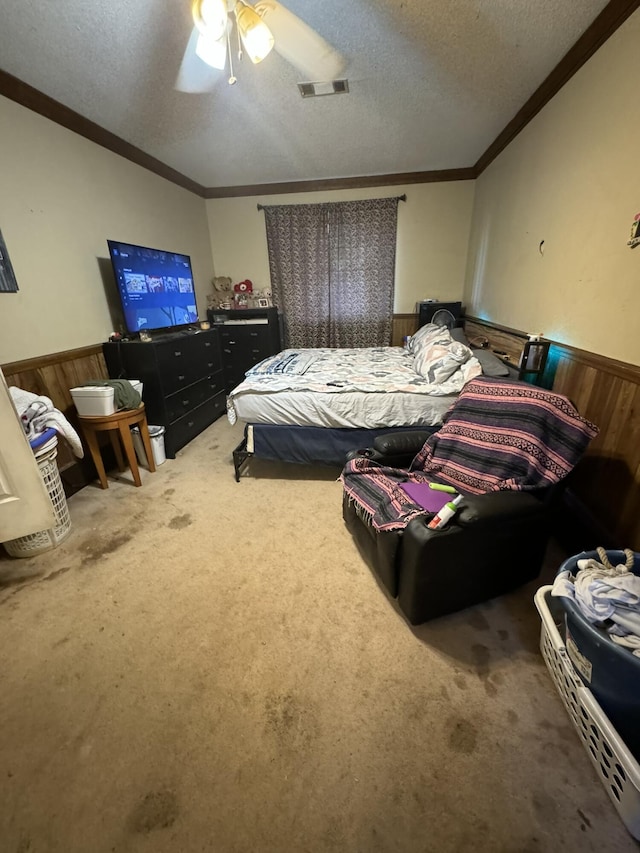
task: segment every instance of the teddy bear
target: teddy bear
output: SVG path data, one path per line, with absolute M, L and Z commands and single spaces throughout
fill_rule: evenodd
M 208 307 L 213 308 L 219 308 L 222 304 L 230 302 L 232 287 L 232 278 L 224 276 L 217 276 L 212 279 L 212 283 L 215 291 L 207 296 Z

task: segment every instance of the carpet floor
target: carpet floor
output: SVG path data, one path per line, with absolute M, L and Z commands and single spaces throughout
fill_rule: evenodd
M 152 474 L 144 470 L 142 488 L 133 487 L 129 472 L 111 478 L 108 491 L 91 485 L 69 499 L 72 534 L 54 550 L 26 559 L 0 558 L 0 849 L 9 853 L 177 853 L 233 853 L 295 851 L 538 853 L 549 851 L 630 851 L 639 849 L 624 827 L 573 728 L 538 651 L 540 623 L 532 595 L 566 556 L 551 546 L 541 580 L 508 596 L 411 629 L 363 562 L 342 521 L 339 470 L 253 462 L 237 485 L 230 456 L 242 433 L 222 418 Z

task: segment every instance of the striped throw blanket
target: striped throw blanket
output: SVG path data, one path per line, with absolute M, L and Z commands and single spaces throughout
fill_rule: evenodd
M 557 484 L 572 470 L 598 431 L 597 427 L 582 417 L 566 397 L 523 382 L 480 377 L 467 383 L 458 398 L 445 417 L 443 427 L 430 437 L 414 460 L 409 471 L 383 467 L 364 458 L 357 458 L 347 463 L 341 476 L 344 489 L 356 508 L 378 530 L 401 529 L 413 518 L 426 513 L 411 501 L 398 483 L 434 481 L 453 486 L 462 494 L 477 494 L 501 490 L 534 490 Z

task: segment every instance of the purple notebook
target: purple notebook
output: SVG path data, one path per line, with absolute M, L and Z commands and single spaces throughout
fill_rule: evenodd
M 444 505 L 456 496 L 452 493 L 431 489 L 428 483 L 406 482 L 408 483 L 401 483 L 400 487 L 404 490 L 414 503 L 431 512 L 437 513 Z

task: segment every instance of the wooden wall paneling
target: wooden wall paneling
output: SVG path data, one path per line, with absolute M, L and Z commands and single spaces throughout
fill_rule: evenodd
M 570 487 L 612 535 L 618 547 L 631 547 L 640 551 L 640 369 L 636 369 L 638 375 L 635 379 L 631 370 L 628 377 L 621 375 L 614 364 L 611 370 L 607 368 L 607 360 L 603 358 L 600 369 L 582 359 L 579 354 L 572 358 L 570 353 L 564 352 L 555 378 L 554 389 L 570 398 L 582 414 L 598 426 L 600 433 L 590 446 L 585 457 L 571 477 Z
M 55 407 L 64 414 L 74 428 L 79 432 L 77 414 L 69 389 L 91 380 L 109 379 L 102 352 L 102 344 L 51 354 L 41 357 L 2 365 L 2 370 L 9 386 L 15 386 L 35 394 L 49 397 Z M 58 453 L 57 462 L 61 473 L 72 466 L 76 466 L 78 461 L 64 440 L 58 442 Z M 78 482 L 84 485 L 82 476 Z M 90 470 L 88 476 L 94 476 Z
M 464 322 L 465 333 L 470 342 L 475 343 L 484 339 L 488 341 L 488 349 L 506 354 L 505 360 L 515 365 L 519 364 L 520 357 L 527 337 L 525 334 L 503 328 L 495 327 L 469 317 Z
M 391 346 L 403 346 L 405 336 L 409 336 L 414 334 L 418 327 L 418 319 L 417 314 L 398 314 L 393 316 L 392 329 L 392 335 Z
M 614 502 L 618 508 L 617 527 L 623 548 L 636 540 L 640 517 L 640 384 L 635 385 L 629 381 L 622 385 L 608 431 L 612 438 L 610 452 L 613 459 L 618 462 L 618 467 L 624 465 L 621 479 L 613 478 L 610 489 L 615 490 Z M 622 506 L 617 498 L 618 493 L 624 494 Z
M 567 482 L 571 503 L 575 498 L 591 518 L 591 529 L 583 530 L 584 540 L 580 546 L 589 549 L 606 542 L 595 541 L 602 531 L 606 532 L 615 547 L 640 550 L 640 367 L 611 359 L 552 341 L 549 357 L 549 370 L 544 377 L 550 379 L 549 387 L 569 398 L 583 416 L 597 425 L 600 431 Z M 485 334 L 493 349 L 501 349 L 518 358 L 526 335 L 516 330 L 493 326 L 476 318 L 466 318 L 465 327 L 468 337 Z
M 3 365 L 2 369 L 9 385 L 14 385 L 30 392 L 49 397 L 56 408 L 66 413 L 73 405 L 69 389 L 90 380 L 108 379 L 108 374 L 102 353 L 101 345 L 89 348 L 83 348 L 46 356 L 41 359 L 32 359 Z

